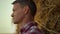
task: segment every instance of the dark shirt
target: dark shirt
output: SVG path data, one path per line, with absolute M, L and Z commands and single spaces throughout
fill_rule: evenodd
M 41 30 L 37 27 L 37 23 L 33 22 L 30 22 L 24 26 L 21 30 L 21 32 L 20 30 L 21 34 L 44 34 L 42 30 Z

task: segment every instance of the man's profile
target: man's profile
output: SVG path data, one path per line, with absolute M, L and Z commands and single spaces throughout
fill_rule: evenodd
M 37 23 L 34 21 L 34 17 L 36 13 L 37 8 L 36 7 L 35 2 L 34 4 L 33 0 L 17 0 L 12 3 L 13 5 L 13 12 L 11 16 L 13 17 L 13 20 L 14 24 L 22 24 L 21 26 L 21 30 L 19 34 L 21 33 L 22 34 L 43 34 L 42 30 L 41 30 L 37 27 Z M 23 23 L 24 23 L 25 24 L 23 24 Z

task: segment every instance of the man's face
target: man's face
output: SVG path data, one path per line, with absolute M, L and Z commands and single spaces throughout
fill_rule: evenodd
M 13 20 L 14 24 L 17 24 L 22 21 L 25 15 L 24 12 L 24 10 L 19 3 L 15 3 L 13 7 L 13 12 L 11 16 L 13 17 Z

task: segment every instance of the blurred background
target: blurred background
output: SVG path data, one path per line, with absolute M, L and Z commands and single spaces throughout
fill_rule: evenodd
M 37 10 L 36 15 L 34 20 L 40 25 L 38 25 L 39 27 L 40 28 L 43 30 L 44 30 L 45 34 L 60 34 L 60 0 L 34 0 L 35 4 L 36 2 Z M 11 15 L 12 13 L 12 9 L 13 5 L 11 3 L 15 0 L 0 0 L 0 34 L 12 34 L 17 32 L 17 34 L 19 33 L 19 27 L 20 27 L 22 26 L 19 26 L 19 23 L 16 27 L 16 25 L 12 23 Z
M 12 8 L 12 4 L 11 3 L 15 0 L 0 0 L 0 34 L 4 34 L 7 33 L 5 34 L 11 33 L 15 33 L 16 28 L 14 24 L 12 22 L 11 18 Z

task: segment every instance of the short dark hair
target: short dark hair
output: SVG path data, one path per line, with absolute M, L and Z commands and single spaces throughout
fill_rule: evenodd
M 30 12 L 33 17 L 35 16 L 36 12 L 37 9 L 35 4 L 33 0 L 17 0 L 15 1 L 11 4 L 19 3 L 23 5 L 28 5 L 30 9 Z

